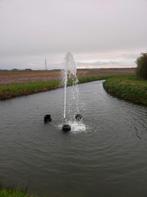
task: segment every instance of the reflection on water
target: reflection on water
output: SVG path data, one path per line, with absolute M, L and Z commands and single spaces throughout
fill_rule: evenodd
M 88 197 L 95 196 L 104 197 L 111 196 L 116 197 L 125 196 L 142 197 L 147 195 L 147 187 L 146 189 L 147 176 L 147 108 L 139 106 L 119 100 L 108 95 L 104 90 L 102 86 L 102 82 L 94 82 L 86 84 L 79 85 L 80 91 L 80 100 L 81 112 L 83 116 L 83 123 L 80 125 L 73 124 L 72 132 L 67 135 L 62 132 L 59 127 L 63 119 L 63 91 L 62 89 L 14 99 L 0 103 L 0 182 L 5 186 L 11 186 L 28 187 L 29 191 L 40 196 L 81 196 Z M 48 125 L 43 125 L 43 118 L 46 113 L 52 114 L 53 122 Z

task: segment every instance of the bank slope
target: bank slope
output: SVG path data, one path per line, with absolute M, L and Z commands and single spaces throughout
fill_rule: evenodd
M 52 80 L 48 81 L 39 81 L 23 83 L 19 83 L 5 84 L 0 85 L 0 100 L 3 100 L 12 98 L 20 96 L 28 95 L 40 92 L 42 92 L 55 89 L 61 86 L 59 80 Z
M 111 77 L 106 80 L 103 84 L 104 88 L 110 95 L 115 96 L 117 97 L 136 104 L 139 104 L 147 106 L 147 80 L 142 80 L 138 79 L 134 76 L 124 76 L 120 77 L 120 76 L 118 77 Z
M 0 189 L 0 197 L 34 197 L 27 194 L 26 193 L 26 192 L 21 191 L 17 190 L 7 189 Z
M 47 81 L 38 81 L 22 83 L 3 84 L 0 84 L 0 100 L 4 100 L 12 98 L 21 96 L 30 95 L 36 93 L 43 92 L 55 89 L 62 87 L 63 87 L 63 82 L 62 82 L 59 80 L 51 80 Z M 107 78 L 108 77 L 98 76 L 92 76 L 88 77 L 80 77 L 79 79 L 79 83 L 84 83 L 93 81 L 100 80 Z M 72 85 L 70 83 L 70 81 L 68 85 Z

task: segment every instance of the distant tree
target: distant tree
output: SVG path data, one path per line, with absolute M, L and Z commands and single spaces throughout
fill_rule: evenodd
M 25 71 L 29 71 L 28 72 L 33 70 L 29 68 L 26 68 Z
M 16 68 L 14 68 L 10 71 L 18 71 L 18 69 Z
M 147 81 L 147 53 L 142 53 L 140 57 L 138 57 L 136 62 L 137 64 L 137 68 L 136 72 L 137 76 L 143 79 L 146 79 Z

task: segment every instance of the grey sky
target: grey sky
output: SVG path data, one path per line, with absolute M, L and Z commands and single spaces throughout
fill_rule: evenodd
M 130 51 L 135 53 L 147 47 L 147 0 L 0 0 L 0 65 L 17 64 L 31 64 L 31 61 L 37 62 L 37 58 L 47 55 L 52 59 L 52 56 L 56 57 L 61 54 L 71 51 L 79 55 L 84 53 L 86 61 L 86 54 L 97 54 L 94 59 L 98 56 L 99 53 L 110 53 L 114 51 Z M 36 60 L 34 61 L 33 56 Z

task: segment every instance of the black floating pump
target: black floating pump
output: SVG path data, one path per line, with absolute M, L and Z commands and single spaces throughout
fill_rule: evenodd
M 52 121 L 51 115 L 50 114 L 46 114 L 44 117 L 44 123 L 46 124 Z
M 82 119 L 82 115 L 80 114 L 76 114 L 75 117 L 76 120 L 79 121 Z
M 71 126 L 68 124 L 64 124 L 62 127 L 62 131 L 67 132 L 71 131 Z

